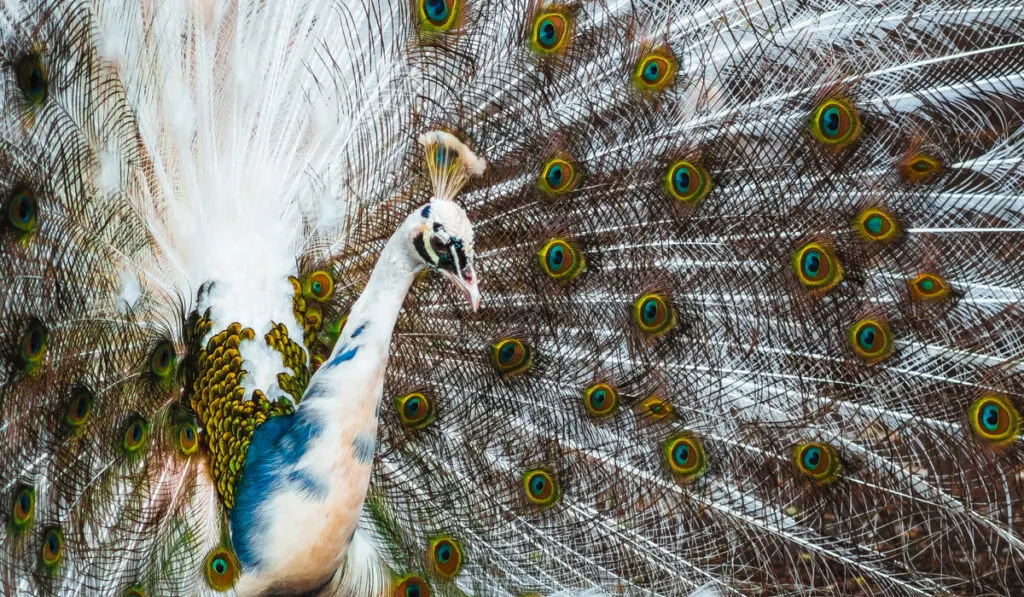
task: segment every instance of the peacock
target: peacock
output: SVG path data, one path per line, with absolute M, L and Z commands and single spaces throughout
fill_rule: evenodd
M 208 596 L 997 596 L 1024 595 L 1024 6 L 1006 0 L 0 0 L 0 584 L 0 595 Z

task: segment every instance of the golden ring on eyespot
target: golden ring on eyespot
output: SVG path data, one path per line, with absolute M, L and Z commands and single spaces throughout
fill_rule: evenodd
M 591 416 L 597 418 L 604 418 L 613 415 L 616 411 L 618 407 L 618 392 L 613 386 L 607 383 L 596 383 L 585 389 L 584 394 L 584 406 L 587 413 Z
M 567 157 L 554 157 L 546 162 L 542 170 L 538 183 L 542 191 L 549 195 L 561 195 L 572 191 L 576 186 L 578 179 L 577 167 Z
M 814 442 L 800 443 L 794 447 L 792 455 L 793 464 L 800 473 L 817 484 L 826 484 L 835 480 L 838 476 L 841 466 L 840 460 L 835 449 L 829 444 Z
M 198 430 L 196 425 L 192 422 L 187 422 L 180 425 L 178 431 L 178 447 L 182 454 L 186 455 L 190 455 L 196 452 L 198 448 Z
M 42 544 L 40 553 L 43 565 L 48 569 L 54 569 L 60 564 L 63 554 L 63 533 L 59 527 L 50 527 L 44 531 Z
M 333 293 L 334 286 L 333 279 L 329 273 L 321 269 L 310 274 L 307 284 L 309 297 L 322 302 L 329 299 Z
M 70 393 L 70 397 L 65 415 L 65 422 L 73 428 L 80 428 L 87 422 L 92 410 L 94 399 L 92 393 L 86 388 L 82 386 L 75 386 Z
M 24 362 L 29 368 L 33 368 L 41 362 L 45 356 L 48 344 L 49 336 L 48 330 L 39 322 L 34 321 L 29 324 L 20 341 L 20 351 L 21 357 Z
M 676 322 L 674 311 L 666 298 L 656 293 L 648 293 L 641 296 L 635 301 L 633 310 L 634 318 L 643 333 L 651 338 L 659 336 L 669 331 L 675 326 Z
M 162 341 L 156 345 L 151 355 L 150 362 L 150 370 L 156 375 L 161 378 L 169 376 L 173 369 L 176 357 L 174 349 L 170 342 L 166 341 Z
M 569 38 L 569 21 L 565 15 L 559 12 L 542 12 L 535 18 L 531 34 L 531 46 L 536 53 L 546 56 L 564 52 Z
M 1002 447 L 1014 442 L 1021 430 L 1021 414 L 1005 394 L 988 394 L 975 401 L 968 410 L 970 424 L 974 432 L 979 438 L 996 447 Z
M 898 165 L 900 173 L 904 179 L 911 183 L 922 183 L 931 181 L 934 177 L 942 173 L 943 169 L 943 165 L 941 161 L 930 155 L 922 153 L 917 153 L 910 156 Z
M 572 279 L 582 272 L 585 265 L 584 256 L 572 245 L 567 240 L 559 238 L 553 238 L 546 243 L 538 253 L 538 258 L 541 268 L 548 276 L 557 281 L 567 281 Z
M 422 392 L 413 392 L 400 397 L 395 400 L 395 407 L 404 426 L 410 429 L 420 429 L 430 424 L 434 418 L 433 404 L 430 398 Z
M 811 131 L 818 140 L 827 145 L 836 148 L 840 148 L 850 144 L 859 136 L 861 129 L 859 115 L 855 109 L 844 101 L 834 100 L 828 100 L 819 105 L 812 115 Z
M 672 198 L 684 203 L 694 205 L 700 202 L 710 193 L 712 186 L 710 178 L 705 170 L 697 165 L 688 161 L 683 160 L 675 162 L 667 171 L 664 180 L 665 189 Z
M 514 338 L 501 339 L 492 345 L 492 360 L 500 373 L 505 377 L 509 377 L 523 373 L 531 367 L 532 363 L 531 350 L 521 340 Z
M 707 465 L 707 457 L 701 440 L 697 435 L 690 433 L 684 433 L 666 441 L 663 447 L 663 454 L 670 469 L 674 476 L 681 480 L 690 481 L 700 476 L 705 472 Z
M 858 214 L 854 221 L 854 228 L 865 240 L 886 243 L 891 241 L 897 237 L 901 231 L 899 223 L 891 213 L 884 209 L 872 207 L 864 210 Z
M 890 356 L 893 349 L 891 332 L 888 326 L 882 319 L 864 319 L 856 323 L 850 328 L 849 339 L 857 355 L 870 364 L 876 363 Z
M 401 577 L 395 587 L 393 597 L 431 597 L 432 593 L 430 587 L 424 579 L 414 575 Z
M 453 539 L 449 537 L 438 537 L 431 542 L 430 551 L 430 561 L 436 574 L 441 577 L 447 579 L 451 579 L 458 575 L 461 568 L 463 558 L 461 549 L 458 543 Z
M 526 496 L 529 501 L 538 506 L 545 507 L 551 506 L 559 499 L 560 492 L 557 480 L 554 475 L 544 470 L 536 469 L 525 472 L 522 479 L 523 488 Z
M 127 426 L 124 433 L 122 445 L 126 452 L 133 453 L 141 449 L 144 445 L 148 435 L 149 427 L 149 423 L 144 419 L 140 417 L 134 417 Z
M 908 287 L 912 297 L 915 301 L 922 302 L 937 302 L 947 298 L 950 294 L 951 290 L 947 281 L 942 277 L 932 273 L 925 272 L 915 276 L 907 281 Z
M 677 58 L 668 46 L 663 46 L 645 54 L 637 62 L 632 76 L 633 86 L 644 92 L 661 92 L 668 88 L 674 80 L 679 68 Z
M 818 242 L 810 242 L 799 248 L 793 255 L 792 264 L 799 280 L 802 284 L 818 293 L 823 293 L 835 287 L 843 279 L 843 269 L 830 248 Z
M 24 486 L 17 490 L 14 495 L 12 507 L 11 522 L 17 531 L 22 531 L 31 525 L 34 517 L 35 505 L 35 491 L 32 487 Z
M 637 407 L 638 413 L 644 418 L 649 420 L 658 422 L 663 421 L 672 416 L 673 412 L 673 408 L 671 404 L 659 396 L 652 395 L 641 401 Z
M 218 591 L 227 591 L 235 585 L 239 575 L 239 564 L 234 554 L 226 548 L 220 547 L 214 549 L 207 555 L 204 568 L 206 578 L 210 587 Z

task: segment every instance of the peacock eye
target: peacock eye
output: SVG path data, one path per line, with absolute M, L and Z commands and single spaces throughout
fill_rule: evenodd
M 17 189 L 8 197 L 7 206 L 8 222 L 15 230 L 22 234 L 27 234 L 31 232 L 35 229 L 37 220 L 37 203 L 33 194 L 26 189 Z
M 704 473 L 707 465 L 706 456 L 702 442 L 698 436 L 688 433 L 668 440 L 663 447 L 663 453 L 670 470 L 676 478 L 682 481 L 692 481 Z
M 904 179 L 911 183 L 922 183 L 931 181 L 934 177 L 942 172 L 943 168 L 942 163 L 936 158 L 926 154 L 918 153 L 910 156 L 899 165 L 899 170 Z
M 122 446 L 126 453 L 132 454 L 137 452 L 143 448 L 149 429 L 149 422 L 140 417 L 135 417 L 129 422 L 124 433 Z
M 21 531 L 30 526 L 34 517 L 35 497 L 35 492 L 33 488 L 29 487 L 21 487 L 14 495 L 12 508 L 11 521 L 17 531 Z
M 450 538 L 446 537 L 441 537 L 432 541 L 430 552 L 431 556 L 431 560 L 435 573 L 442 578 L 449 579 L 454 578 L 458 573 L 461 567 L 462 561 L 462 552 L 457 542 Z
M 523 475 L 523 487 L 528 500 L 538 506 L 547 507 L 552 505 L 559 499 L 559 488 L 556 478 L 549 472 L 537 469 L 528 471 Z
M 822 293 L 831 289 L 842 280 L 843 271 L 837 259 L 829 248 L 817 242 L 811 242 L 802 247 L 793 255 L 793 266 L 801 283 L 805 286 L 817 292 Z
M 20 355 L 25 368 L 30 371 L 34 371 L 44 359 L 48 343 L 48 331 L 39 321 L 34 321 L 29 324 L 20 341 Z
M 499 372 L 506 378 L 520 374 L 528 370 L 532 364 L 532 357 L 530 349 L 522 341 L 512 338 L 501 340 L 492 345 L 492 359 Z
M 857 355 L 870 364 L 876 363 L 888 357 L 892 351 L 891 332 L 883 320 L 866 319 L 858 322 L 850 329 L 850 340 Z
M 854 221 L 854 228 L 865 240 L 886 243 L 896 238 L 900 232 L 899 224 L 895 217 L 886 210 L 879 208 L 868 208 L 857 215 Z
M 216 548 L 207 555 L 205 566 L 205 574 L 208 584 L 217 591 L 226 591 L 233 587 L 238 577 L 239 567 L 233 553 L 224 548 Z
M 837 100 L 829 100 L 821 104 L 814 112 L 811 129 L 814 136 L 827 145 L 836 148 L 840 148 L 854 141 L 860 133 L 860 122 L 856 111 L 845 103 Z
M 841 465 L 836 451 L 831 445 L 820 443 L 805 443 L 795 446 L 792 456 L 793 462 L 798 472 L 817 484 L 828 484 L 837 478 Z
M 60 563 L 63 553 L 63 535 L 61 530 L 57 527 L 52 527 L 44 531 L 41 549 L 41 556 L 44 567 L 51 570 L 55 569 Z
M 550 55 L 563 50 L 568 38 L 568 21 L 564 14 L 551 12 L 538 15 L 534 22 L 532 37 L 534 51 L 543 55 Z
M 459 0 L 419 0 L 419 4 L 421 20 L 421 24 L 429 31 L 441 32 L 450 29 L 455 22 L 455 18 L 459 9 Z
M 417 576 L 408 576 L 402 578 L 395 588 L 394 597 L 431 597 L 432 593 L 430 588 L 426 581 Z
M 598 383 L 587 388 L 584 393 L 584 405 L 588 414 L 596 418 L 602 418 L 610 416 L 616 411 L 618 404 L 618 397 L 616 389 L 610 385 L 605 383 Z
M 583 271 L 585 261 L 582 254 L 565 239 L 555 238 L 547 242 L 538 254 L 540 265 L 543 271 L 551 278 L 558 281 L 567 281 L 574 278 Z
M 711 190 L 711 182 L 705 171 L 699 167 L 687 161 L 678 161 L 669 168 L 665 178 L 665 187 L 669 194 L 678 201 L 690 204 L 695 204 L 704 199 Z
M 151 354 L 150 361 L 150 368 L 152 373 L 159 377 L 164 378 L 170 375 L 175 361 L 175 353 L 173 347 L 169 341 L 163 341 L 158 343 Z
M 146 597 L 146 594 L 143 588 L 138 586 L 133 586 L 125 593 L 125 597 Z
M 656 396 L 650 396 L 639 403 L 637 410 L 642 417 L 655 421 L 662 421 L 671 416 L 673 412 L 672 405 L 660 397 Z
M 431 236 L 430 241 L 430 246 L 433 251 L 438 255 L 446 255 L 450 253 L 450 247 L 447 243 L 437 236 Z
M 35 54 L 29 54 L 22 58 L 15 67 L 17 84 L 25 99 L 31 104 L 40 105 L 47 99 L 47 76 L 39 55 Z
M 196 452 L 198 445 L 198 431 L 196 425 L 192 422 L 183 423 L 179 428 L 177 441 L 179 450 L 183 455 L 190 455 Z
M 646 54 L 637 62 L 632 79 L 635 87 L 645 92 L 660 92 L 666 89 L 674 80 L 678 67 L 678 63 L 670 48 L 663 46 Z
M 86 388 L 80 386 L 73 389 L 70 394 L 70 398 L 65 415 L 65 420 L 70 427 L 74 428 L 81 428 L 87 422 L 93 406 L 93 394 Z
M 1021 417 L 1019 412 L 1009 400 L 1007 396 L 1002 394 L 992 394 L 984 396 L 973 403 L 969 409 L 970 423 L 975 433 L 979 438 L 996 447 L 1002 447 L 1014 441 L 1021 429 Z
M 543 168 L 539 182 L 540 189 L 547 194 L 554 196 L 568 193 L 576 186 L 578 175 L 576 167 L 569 158 L 564 156 L 550 159 Z
M 318 270 L 309 275 L 307 286 L 308 290 L 307 294 L 309 297 L 321 302 L 329 299 L 333 292 L 333 277 L 327 272 L 322 270 Z
M 911 295 L 916 301 L 923 302 L 934 302 L 939 301 L 947 297 L 950 292 L 950 288 L 947 282 L 941 277 L 935 274 L 927 273 L 922 273 L 907 281 Z
M 427 426 L 433 421 L 434 415 L 432 402 L 423 392 L 414 392 L 397 398 L 395 402 L 395 406 L 402 424 L 407 428 L 412 429 L 420 429 Z
M 634 304 L 634 318 L 643 333 L 651 338 L 659 336 L 671 330 L 676 324 L 675 314 L 665 297 L 655 293 L 649 293 L 638 298 Z

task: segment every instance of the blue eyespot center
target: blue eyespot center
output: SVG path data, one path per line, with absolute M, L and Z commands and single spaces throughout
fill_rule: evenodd
M 546 18 L 542 22 L 539 28 L 538 39 L 539 43 L 544 47 L 549 49 L 555 45 L 557 41 L 557 31 L 555 26 L 550 18 Z
M 661 73 L 661 68 L 656 60 L 651 60 L 644 66 L 643 73 L 643 79 L 649 83 L 655 83 L 659 80 Z
M 935 288 L 935 281 L 929 278 L 925 278 L 919 283 L 919 287 L 922 291 L 927 292 L 932 292 Z
M 871 325 L 866 326 L 859 332 L 858 337 L 859 342 L 862 348 L 869 350 L 874 348 L 877 337 L 877 331 L 875 327 Z
M 59 548 L 59 540 L 56 534 L 51 531 L 46 538 L 47 546 L 52 553 L 56 553 Z
M 451 559 L 452 553 L 451 547 L 448 545 L 443 545 L 438 548 L 437 554 L 438 560 L 442 564 L 447 562 Z
M 424 6 L 426 15 L 433 23 L 443 23 L 447 18 L 449 14 L 449 6 L 447 0 L 424 0 Z M 442 150 L 438 150 L 438 157 L 442 154 Z M 437 163 L 440 165 L 444 163 L 442 160 Z M 445 154 L 445 159 L 447 159 Z
M 19 506 L 21 510 L 27 512 L 31 506 L 31 499 L 27 493 L 22 493 L 19 497 Z
M 221 557 L 213 559 L 212 566 L 213 570 L 218 574 L 225 574 L 228 569 L 228 565 L 225 559 Z
M 690 452 L 691 454 L 690 446 L 684 442 L 681 442 L 673 448 L 672 455 L 673 460 L 676 465 L 681 467 L 686 465 L 690 459 Z
M 421 400 L 417 397 L 413 397 L 406 401 L 405 408 L 405 414 L 409 417 L 414 417 L 418 412 L 420 408 Z
M 19 223 L 24 224 L 29 223 L 32 217 L 32 206 L 30 200 L 26 195 L 20 194 L 16 199 L 17 202 L 15 206 L 15 216 Z
M 641 313 L 645 324 L 651 325 L 655 323 L 659 309 L 658 301 L 654 298 L 650 298 L 642 305 Z
M 535 475 L 530 482 L 530 488 L 531 492 L 534 496 L 538 496 L 543 493 L 546 487 L 547 483 L 542 475 Z
M 563 184 L 564 175 L 562 166 L 556 165 L 550 168 L 548 172 L 548 183 L 553 187 L 559 187 Z
M 503 363 L 507 363 L 511 361 L 514 356 L 515 352 L 515 346 L 510 342 L 501 347 L 499 354 L 500 359 Z
M 839 108 L 835 106 L 827 107 L 822 113 L 821 118 L 821 127 L 824 134 L 830 138 L 835 138 L 839 136 L 840 126 L 840 113 Z
M 558 245 L 553 245 L 549 251 L 548 256 L 548 263 L 550 268 L 555 271 L 560 270 L 564 262 L 564 249 Z
M 406 587 L 405 592 L 405 597 L 420 597 L 421 594 L 419 586 L 414 584 Z
M 994 433 L 998 431 L 1000 415 L 998 406 L 992 404 L 988 404 L 981 409 L 981 415 L 979 418 L 982 425 L 987 431 Z
M 821 253 L 817 250 L 810 250 L 805 253 L 803 260 L 804 273 L 809 277 L 816 277 L 820 271 L 821 265 Z
M 691 190 L 691 176 L 689 170 L 685 167 L 679 167 L 673 174 L 673 185 L 677 193 L 684 195 L 689 193 Z
M 809 470 L 813 471 L 817 469 L 821 461 L 821 450 L 817 447 L 811 447 L 804 450 L 803 461 L 804 466 Z
M 864 227 L 871 235 L 881 235 L 883 228 L 883 221 L 881 217 L 882 216 L 874 215 L 865 220 Z
M 605 404 L 607 397 L 607 393 L 604 389 L 600 389 L 595 391 L 591 394 L 591 401 L 592 405 L 596 408 L 601 408 Z

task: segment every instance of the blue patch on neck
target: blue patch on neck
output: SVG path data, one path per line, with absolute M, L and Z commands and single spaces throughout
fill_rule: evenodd
M 347 348 L 345 345 L 339 351 L 337 355 L 335 356 L 322 367 L 327 368 L 334 367 L 344 362 L 353 359 L 358 350 L 358 347 Z
M 361 325 L 352 333 L 352 338 L 356 338 L 357 337 L 363 332 L 366 327 L 367 323 L 365 323 Z
M 288 415 L 273 417 L 256 428 L 249 446 L 241 477 L 235 489 L 235 504 L 229 515 L 233 546 L 243 568 L 248 574 L 257 571 L 263 566 L 262 553 L 266 546 L 265 536 L 269 517 L 276 514 L 261 511 L 272 497 L 281 492 L 300 492 L 310 500 L 321 501 L 326 498 L 327 489 L 324 483 L 297 465 L 323 430 L 322 422 L 312 417 L 307 409 Z

